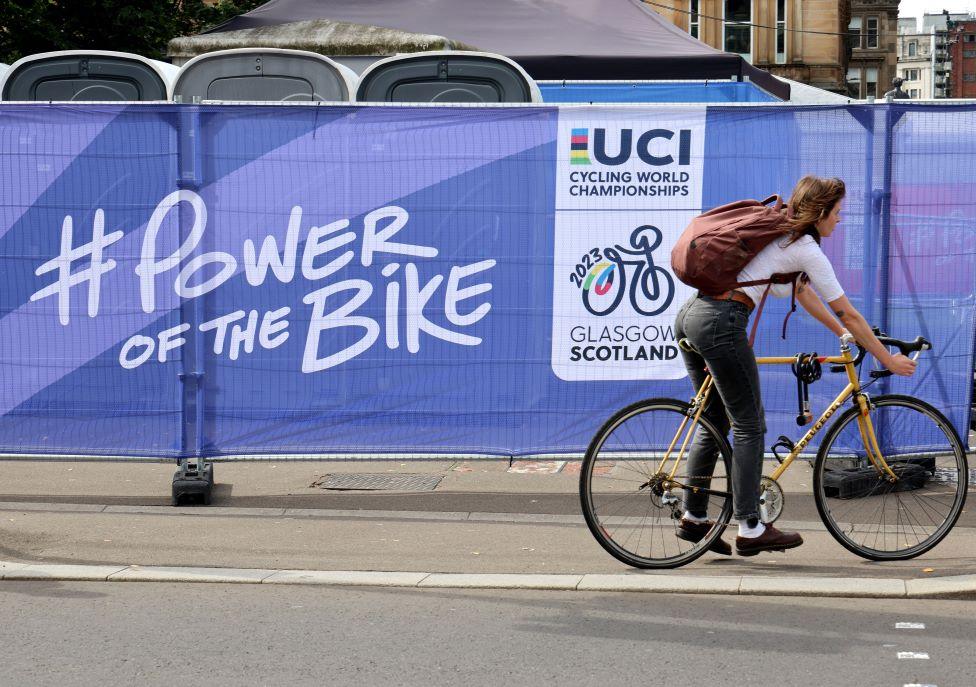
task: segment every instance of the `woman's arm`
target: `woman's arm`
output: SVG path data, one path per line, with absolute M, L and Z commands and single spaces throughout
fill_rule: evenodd
M 914 361 L 901 354 L 892 355 L 888 350 L 877 338 L 866 321 L 850 302 L 848 298 L 844 295 L 829 303 L 830 308 L 843 325 L 854 335 L 859 344 L 869 351 L 882 365 L 895 374 L 902 376 L 909 376 L 913 374 L 916 365 Z M 798 292 L 798 301 L 800 296 Z
M 798 279 L 796 290 L 796 299 L 805 310 L 813 317 L 821 323 L 838 337 L 842 336 L 846 331 L 826 306 L 811 285 Z

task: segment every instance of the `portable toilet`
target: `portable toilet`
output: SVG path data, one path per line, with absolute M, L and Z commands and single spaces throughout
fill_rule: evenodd
M 506 57 L 491 53 L 456 51 L 434 51 L 402 54 L 374 62 L 360 75 L 357 100 L 365 102 L 484 103 L 517 103 L 542 102 L 540 92 L 535 83 L 518 64 Z
M 29 55 L 13 63 L 0 80 L 0 100 L 10 101 L 166 101 L 171 81 L 179 69 L 174 66 L 134 54 L 121 52 L 92 50 L 67 50 Z
M 269 48 L 237 48 L 201 54 L 189 61 L 181 67 L 171 90 L 171 99 L 184 103 L 207 100 L 281 102 L 290 101 L 350 102 L 355 96 L 358 79 L 352 70 L 320 54 L 307 51 Z

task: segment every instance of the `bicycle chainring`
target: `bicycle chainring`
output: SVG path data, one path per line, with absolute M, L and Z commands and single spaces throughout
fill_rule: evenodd
M 784 493 L 778 482 L 767 476 L 763 476 L 761 480 L 759 506 L 760 521 L 766 524 L 772 524 L 779 518 L 782 513 L 784 505 Z

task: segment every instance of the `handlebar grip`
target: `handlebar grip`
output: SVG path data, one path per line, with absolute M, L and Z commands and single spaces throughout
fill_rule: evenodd
M 899 352 L 903 355 L 907 356 L 912 353 L 924 350 L 928 350 L 932 348 L 931 343 L 921 336 L 916 337 L 916 339 L 910 342 L 903 341 L 883 335 L 878 337 L 879 341 L 884 345 L 898 348 Z

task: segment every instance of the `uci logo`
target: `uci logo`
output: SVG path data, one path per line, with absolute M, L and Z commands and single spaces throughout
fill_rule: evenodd
M 653 129 L 642 133 L 634 139 L 634 130 L 622 128 L 609 144 L 615 153 L 608 152 L 607 130 L 603 128 L 593 128 L 592 151 L 590 132 L 588 128 L 573 128 L 571 134 L 571 149 L 570 160 L 571 164 L 591 164 L 590 153 L 596 162 L 605 165 L 615 166 L 625 164 L 634 153 L 645 164 L 653 166 L 665 166 L 675 164 L 677 154 L 677 165 L 691 165 L 691 129 L 682 129 L 676 132 L 668 129 Z M 652 144 L 658 154 L 651 152 Z M 662 145 L 661 141 L 668 142 Z
M 673 277 L 666 269 L 655 264 L 653 251 L 660 246 L 663 236 L 661 230 L 649 224 L 635 228 L 630 236 L 629 247 L 617 245 L 602 249 L 594 248 L 583 255 L 570 274 L 570 279 L 580 290 L 584 308 L 594 316 L 606 316 L 615 311 L 626 294 L 634 311 L 643 316 L 655 316 L 667 310 L 674 298 L 675 288 Z

